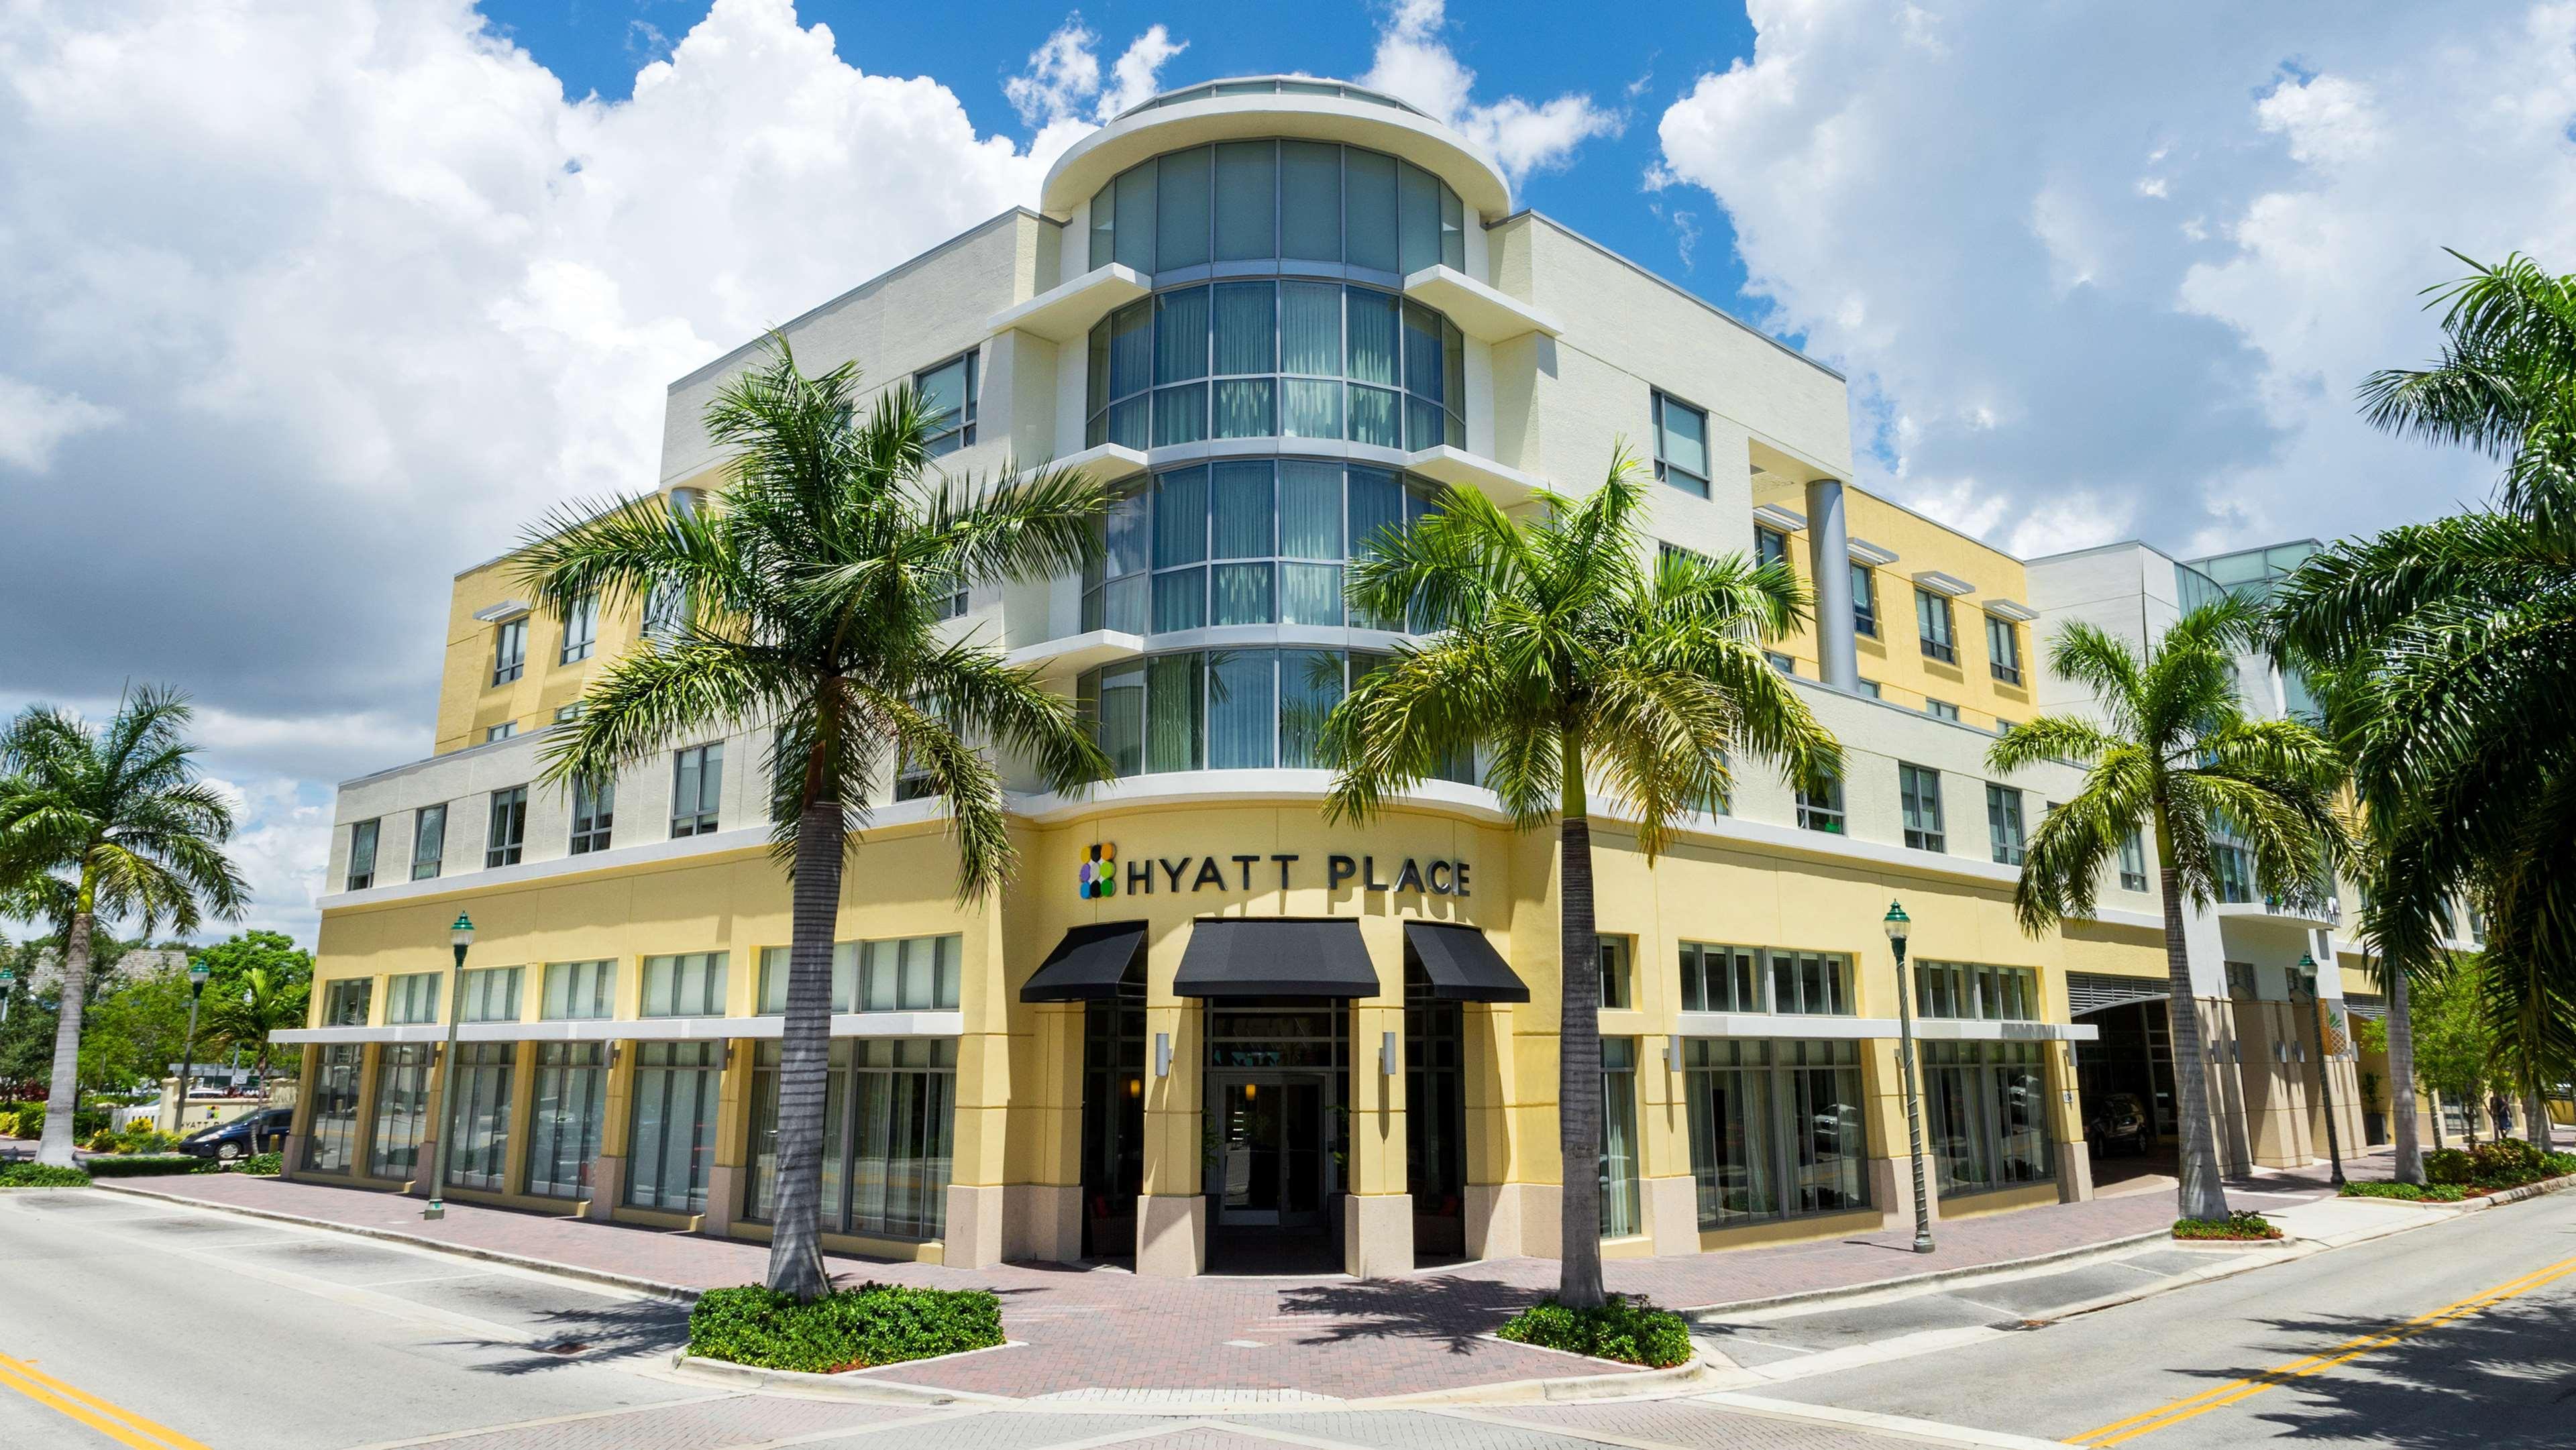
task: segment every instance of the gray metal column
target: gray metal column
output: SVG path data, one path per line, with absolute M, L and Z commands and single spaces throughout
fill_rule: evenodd
M 1805 486 L 1821 679 L 1830 685 L 1849 692 L 1858 692 L 1854 611 L 1851 588 L 1851 568 L 1842 482 L 1831 478 L 1809 481 Z

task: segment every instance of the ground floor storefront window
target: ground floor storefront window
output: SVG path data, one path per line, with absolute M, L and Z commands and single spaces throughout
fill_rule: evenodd
M 629 1206 L 695 1214 L 705 1212 L 709 1170 L 714 1152 L 723 1048 L 714 1043 L 647 1042 L 637 1044 L 626 1200 Z
M 308 1127 L 309 1142 L 302 1167 L 307 1172 L 346 1174 L 355 1162 L 364 1047 L 354 1044 L 324 1046 L 320 1054 Z
M 382 1047 L 378 1065 L 374 1120 L 370 1141 L 368 1173 L 375 1178 L 408 1180 L 416 1176 L 418 1149 L 426 1123 L 428 1070 L 432 1048 L 425 1044 L 399 1044 Z
M 1923 1084 L 1939 1193 L 1948 1196 L 2054 1180 L 2054 1148 L 2047 1131 L 2045 1068 L 2040 1044 L 2003 1042 L 1922 1042 Z
M 576 1199 L 590 1194 L 592 1166 L 599 1150 L 608 1081 L 602 1043 L 549 1043 L 538 1044 L 527 1173 L 527 1193 Z
M 1601 1041 L 1603 1108 L 1600 1171 L 1601 1195 L 1601 1236 L 1606 1239 L 1632 1237 L 1643 1233 L 1640 1179 L 1636 1082 L 1636 1046 L 1633 1038 L 1606 1038 Z
M 1867 1207 L 1868 1201 L 1861 1076 L 1856 1042 L 1692 1039 L 1685 1045 L 1686 1097 L 1699 1226 L 1706 1231 L 1742 1222 Z
M 945 1197 L 952 1169 L 956 1047 L 954 1039 L 840 1039 L 832 1043 L 825 1115 L 821 1216 L 826 1231 L 902 1239 L 938 1239 L 944 1232 Z M 745 1217 L 765 1220 L 775 1211 L 781 1043 L 765 1042 L 759 1048 L 753 1083 L 752 1170 L 746 1194 Z
M 504 1042 L 459 1043 L 449 1099 L 449 1181 L 456 1187 L 495 1192 L 504 1190 L 516 1044 Z

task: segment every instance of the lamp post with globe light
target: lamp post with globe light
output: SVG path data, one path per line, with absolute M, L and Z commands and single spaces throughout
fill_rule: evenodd
M 1913 993 L 1906 974 L 1905 957 L 1911 922 L 1900 903 L 1893 901 L 1882 923 L 1895 957 L 1900 1020 L 1900 1059 L 1907 1114 L 1912 1173 L 1915 1226 L 1914 1253 L 1934 1252 L 1929 1216 L 1911 1003 Z
M 202 958 L 191 960 L 187 973 L 190 993 L 190 1007 L 181 1063 L 178 1067 L 176 1094 L 170 1131 L 175 1133 L 184 1130 L 190 1080 L 193 1075 L 193 1047 L 202 992 L 210 976 L 210 970 Z
M 440 1060 L 435 1095 L 441 1120 L 437 1128 L 428 1202 L 421 1215 L 426 1222 L 444 1219 L 443 1193 L 453 1122 L 449 1097 L 463 996 L 462 971 L 475 931 L 469 916 L 462 912 L 450 928 L 454 959 L 443 1051 Z
M 2315 976 L 2317 968 L 2312 955 L 2304 952 L 2299 962 L 2296 980 L 2310 1032 L 2317 1044 L 2315 1061 L 2318 1101 L 2324 1117 L 2331 1164 L 2331 1182 L 2339 1189 L 2347 1182 L 2340 1156 L 2339 1131 L 2331 1098 L 2322 1027 L 2317 1010 L 2319 999 Z

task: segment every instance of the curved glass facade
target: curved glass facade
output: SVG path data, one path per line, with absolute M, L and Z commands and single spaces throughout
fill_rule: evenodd
M 1105 556 L 1085 573 L 1081 609 L 1082 631 L 1106 629 L 1141 635 L 1221 626 L 1273 624 L 1402 630 L 1404 621 L 1372 621 L 1347 608 L 1341 565 L 1385 528 L 1404 529 L 1438 507 L 1439 485 L 1384 469 L 1329 460 L 1254 457 L 1163 470 L 1113 503 L 1105 523 Z
M 1435 263 L 1464 270 L 1464 211 L 1458 195 L 1432 173 L 1383 153 L 1319 141 L 1264 140 L 1221 143 L 1172 152 L 1124 171 L 1093 197 L 1090 214 L 1089 267 L 1120 263 L 1158 279 L 1192 268 L 1252 264 L 1239 270 L 1337 275 L 1373 273 L 1390 282 Z
M 1325 649 L 1257 648 L 1176 651 L 1084 672 L 1078 683 L 1077 702 L 1120 777 L 1208 769 L 1322 768 L 1322 725 L 1356 678 L 1393 660 L 1390 654 Z M 1472 761 L 1462 757 L 1441 770 L 1439 778 L 1472 783 Z
M 1176 288 L 1128 305 L 1096 325 L 1089 337 L 1086 446 L 1114 443 L 1141 450 L 1223 439 L 1277 437 L 1342 440 L 1401 450 L 1465 444 L 1463 351 L 1461 331 L 1438 312 L 1381 289 L 1331 282 L 1257 280 Z

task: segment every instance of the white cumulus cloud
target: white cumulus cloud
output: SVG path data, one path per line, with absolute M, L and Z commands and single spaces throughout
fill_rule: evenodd
M 1624 118 L 1597 105 L 1589 95 L 1569 92 L 1536 105 L 1515 96 L 1484 104 L 1471 99 L 1476 72 L 1463 65 L 1441 35 L 1446 23 L 1444 0 L 1394 0 L 1379 38 L 1372 66 L 1358 83 L 1397 96 L 1483 145 L 1515 185 L 1531 173 L 1566 166 L 1585 140 L 1619 134 Z

